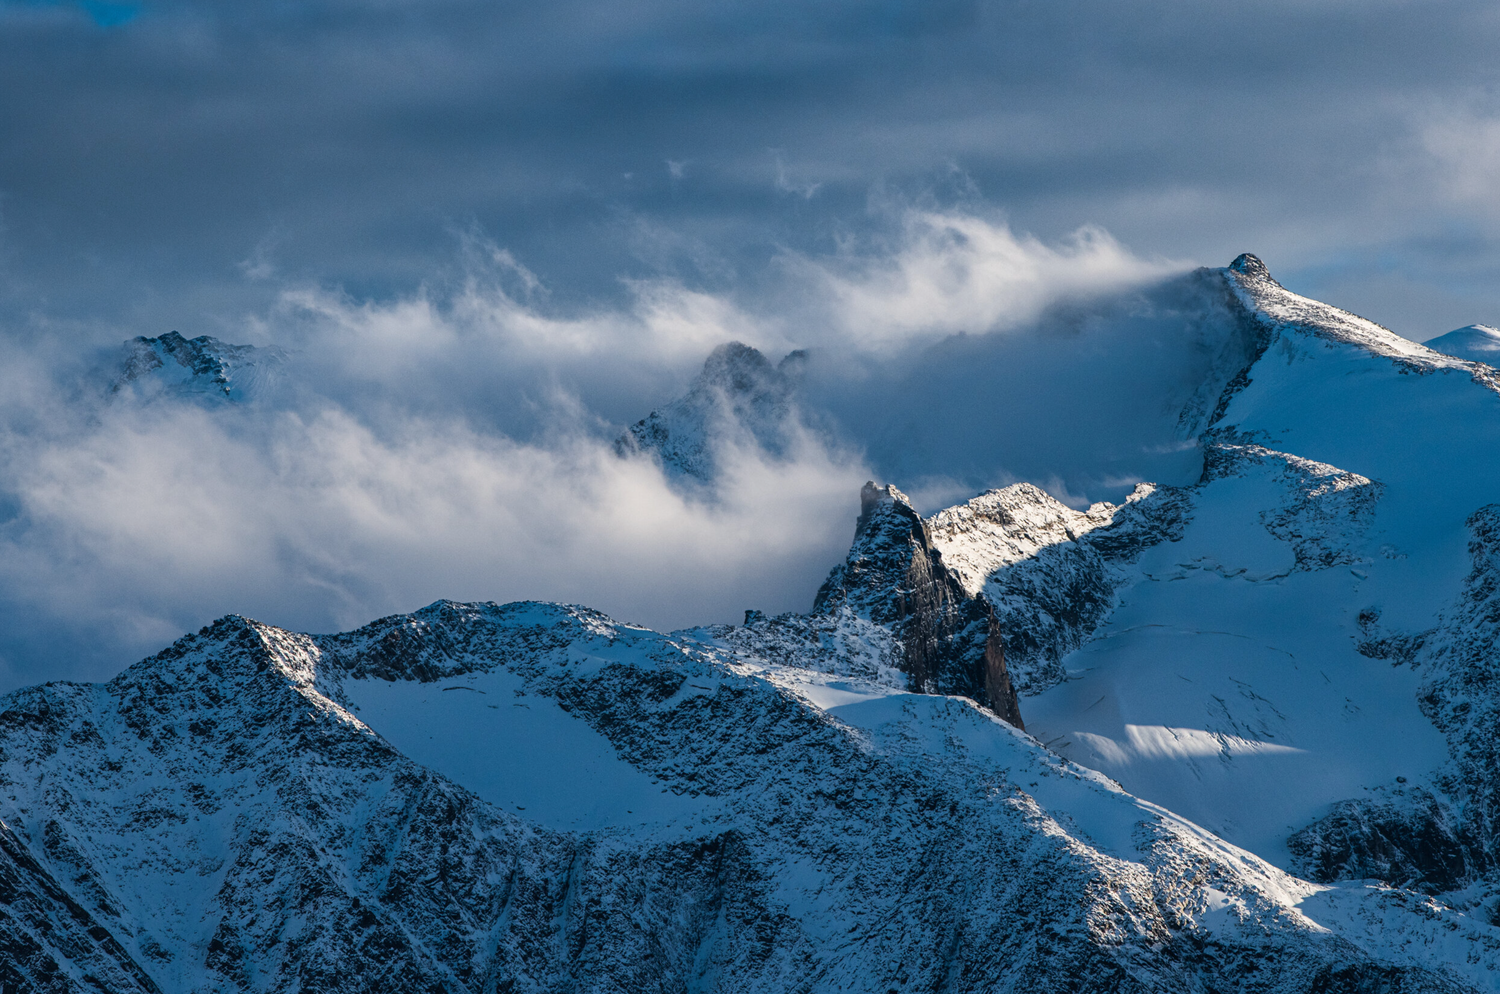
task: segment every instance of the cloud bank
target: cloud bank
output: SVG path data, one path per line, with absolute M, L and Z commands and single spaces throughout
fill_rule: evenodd
M 338 630 L 440 598 L 579 602 L 660 629 L 737 619 L 744 609 L 802 610 L 850 540 L 861 482 L 897 470 L 877 433 L 859 431 L 867 406 L 921 415 L 922 402 L 882 394 L 911 365 L 956 374 L 942 349 L 966 342 L 995 343 L 1003 362 L 1083 353 L 1054 334 L 1044 314 L 1131 294 L 1167 266 L 1139 260 L 1098 231 L 1051 246 L 974 215 L 911 214 L 887 251 L 787 257 L 779 292 L 744 300 L 661 281 L 634 284 L 623 307 L 564 310 L 551 302 L 544 282 L 485 239 L 469 236 L 450 276 L 383 302 L 307 285 L 286 286 L 275 306 L 242 324 L 238 337 L 291 349 L 282 377 L 245 404 L 215 403 L 140 390 L 107 395 L 115 352 L 59 348 L 55 334 L 7 345 L 0 459 L 0 647 L 7 686 L 53 677 L 99 677 L 222 614 L 234 612 L 305 630 Z M 823 431 L 802 431 L 778 457 L 730 441 L 717 458 L 724 474 L 712 493 L 676 489 L 650 459 L 621 459 L 610 445 L 621 428 L 682 391 L 710 348 L 732 338 L 778 352 L 808 346 L 817 361 L 807 405 Z M 973 464 L 942 454 L 895 483 L 952 489 L 1036 473 L 1022 462 L 1051 445 L 1044 421 L 1012 431 L 1003 399 L 987 436 L 1013 438 Z M 1041 467 L 1039 481 L 1062 492 L 1101 479 L 1087 452 Z M 933 431 L 973 432 L 961 410 L 930 419 Z M 1060 362 L 1032 364 L 1034 373 L 1056 375 Z M 1067 399 L 1050 408 L 1066 424 Z

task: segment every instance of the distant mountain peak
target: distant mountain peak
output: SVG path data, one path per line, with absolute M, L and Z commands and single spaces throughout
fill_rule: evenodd
M 175 330 L 155 338 L 139 336 L 124 343 L 118 374 L 109 388 L 110 394 L 118 393 L 129 384 L 147 386 L 147 392 L 163 392 L 179 395 L 201 395 L 233 400 L 242 399 L 259 392 L 287 358 L 286 351 L 274 346 L 262 347 L 229 344 L 205 334 L 189 340 Z
M 1491 365 L 1500 365 L 1500 329 L 1482 324 L 1472 324 L 1433 338 L 1423 343 L 1427 348 L 1452 357 L 1485 363 Z
M 623 457 L 642 452 L 655 455 L 670 475 L 711 483 L 717 474 L 720 449 L 728 444 L 757 449 L 773 456 L 784 455 L 800 424 L 793 399 L 808 355 L 803 349 L 792 352 L 774 365 L 757 349 L 733 340 L 714 349 L 684 395 L 658 409 L 626 430 L 615 442 L 615 451 Z

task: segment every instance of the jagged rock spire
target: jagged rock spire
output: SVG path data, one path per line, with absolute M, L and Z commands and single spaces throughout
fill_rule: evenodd
M 904 493 L 893 486 L 877 486 L 873 481 L 864 484 L 854 542 L 846 562 L 834 569 L 819 591 L 812 612 L 825 615 L 846 609 L 892 629 L 902 647 L 902 666 L 914 692 L 964 695 L 986 706 L 1014 726 L 1023 728 L 1018 701 L 1006 667 L 998 621 L 987 598 L 969 595 L 953 573 L 943 565 L 941 554 L 932 544 L 927 527 Z

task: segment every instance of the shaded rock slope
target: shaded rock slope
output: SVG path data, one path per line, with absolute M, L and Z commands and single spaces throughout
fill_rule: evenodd
M 810 613 L 768 617 L 749 611 L 744 626 L 711 626 L 688 634 L 754 659 L 848 675 L 915 692 L 960 695 L 986 707 L 1017 728 L 1025 727 L 1006 663 L 999 620 L 987 598 L 969 593 L 943 562 L 941 553 L 932 543 L 928 527 L 903 493 L 893 486 L 864 485 L 853 546 L 845 562 L 834 568 L 820 589 Z

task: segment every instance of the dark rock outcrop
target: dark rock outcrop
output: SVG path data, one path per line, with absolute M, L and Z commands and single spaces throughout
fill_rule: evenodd
M 1393 886 L 1435 894 L 1454 890 L 1476 879 L 1484 870 L 1485 856 L 1469 832 L 1440 801 L 1427 791 L 1413 789 L 1403 803 L 1379 803 L 1361 799 L 1338 802 L 1327 816 L 1290 837 L 1288 843 L 1298 874 L 1321 883 L 1343 880 L 1378 879 Z
M 926 524 L 898 489 L 865 483 L 853 546 L 845 563 L 835 568 L 820 589 L 813 607 L 813 615 L 827 615 L 845 608 L 892 630 L 902 649 L 901 665 L 914 692 L 964 695 L 979 702 L 1018 728 L 1023 727 L 1017 698 L 1006 667 L 1000 627 L 992 605 L 982 596 L 971 596 L 943 564 L 941 552 L 934 547 Z

